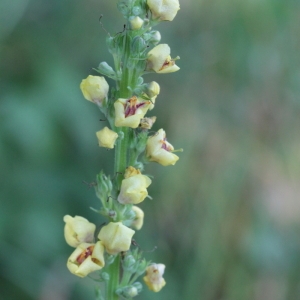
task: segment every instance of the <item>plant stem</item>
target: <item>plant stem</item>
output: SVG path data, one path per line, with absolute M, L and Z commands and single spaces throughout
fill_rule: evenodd
M 108 271 L 110 275 L 110 279 L 109 279 L 107 287 L 107 291 L 106 300 L 118 300 L 119 298 L 119 296 L 115 293 L 117 286 L 118 288 L 119 280 L 119 271 L 120 259 L 120 255 L 117 255 L 113 263 L 109 266 Z
M 116 187 L 117 193 L 120 189 L 121 185 L 124 175 L 125 170 L 128 166 L 128 162 L 129 136 L 129 132 L 130 128 L 126 127 L 117 127 L 116 130 L 119 135 L 124 137 L 118 139 L 116 144 L 115 151 L 115 163 L 114 170 L 117 177 L 116 183 Z M 128 67 L 128 63 L 130 59 L 130 40 L 125 30 L 124 41 L 122 73 L 122 78 L 119 85 L 120 89 L 118 95 L 122 98 L 127 98 L 127 99 L 131 97 L 131 90 L 127 88 L 132 86 L 132 69 Z M 107 300 L 118 300 L 119 298 L 115 292 L 119 284 L 120 278 L 120 255 L 117 256 L 113 263 L 109 267 L 110 280 L 109 280 L 107 288 Z

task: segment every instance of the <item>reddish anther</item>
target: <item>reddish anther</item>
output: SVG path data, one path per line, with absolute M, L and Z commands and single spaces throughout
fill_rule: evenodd
M 91 246 L 89 247 L 78 256 L 76 260 L 79 264 L 82 264 L 88 256 L 92 255 L 94 248 L 94 246 Z

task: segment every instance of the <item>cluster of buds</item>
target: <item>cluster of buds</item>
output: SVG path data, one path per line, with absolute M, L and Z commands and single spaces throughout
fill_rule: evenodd
M 95 211 L 109 219 L 95 236 L 96 225 L 79 216 L 72 217 L 68 215 L 64 216 L 65 226 L 65 239 L 70 246 L 76 248 L 68 259 L 67 266 L 70 272 L 80 277 L 84 277 L 93 272 L 100 271 L 103 281 L 108 282 L 114 274 L 110 273 L 110 266 L 118 262 L 117 257 L 121 258 L 122 275 L 113 292 L 123 298 L 130 299 L 139 294 L 142 288 L 141 283 L 134 281 L 140 276 L 146 273 L 143 279 L 150 290 L 157 292 L 161 290 L 166 283 L 163 277 L 165 266 L 161 264 L 151 263 L 142 258 L 140 249 L 131 250 L 131 246 L 136 244 L 132 238 L 136 230 L 140 230 L 144 222 L 144 212 L 138 205 L 147 198 L 151 198 L 148 194 L 148 188 L 152 182 L 150 178 L 142 173 L 146 163 L 155 162 L 164 166 L 174 165 L 179 160 L 172 145 L 167 141 L 165 132 L 162 128 L 153 134 L 149 133 L 157 117 L 146 115 L 154 108 L 157 97 L 160 93 L 160 85 L 156 82 L 144 83 L 142 76 L 148 73 L 171 73 L 180 69 L 175 62 L 180 57 L 170 58 L 171 49 L 167 44 L 159 44 L 162 35 L 157 31 L 153 31 L 152 27 L 163 21 L 172 21 L 179 10 L 179 0 L 118 0 L 118 8 L 127 20 L 127 25 L 124 31 L 114 36 L 108 35 L 107 42 L 109 51 L 113 56 L 115 69 L 104 62 L 100 63 L 97 71 L 104 76 L 95 76 L 90 75 L 80 83 L 80 88 L 85 99 L 96 104 L 107 120 L 109 125 L 96 132 L 99 146 L 116 151 L 115 172 L 112 180 L 101 172 L 97 176 L 95 186 L 96 194 L 102 205 L 100 209 Z M 110 90 L 107 82 L 104 75 L 116 81 L 116 88 Z M 107 284 L 107 288 L 111 288 L 113 284 Z

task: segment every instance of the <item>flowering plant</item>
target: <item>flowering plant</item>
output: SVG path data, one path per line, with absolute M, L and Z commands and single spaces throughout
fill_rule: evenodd
M 118 8 L 127 21 L 124 31 L 113 36 L 109 34 L 106 40 L 109 52 L 113 55 L 114 69 L 105 62 L 100 63 L 97 72 L 116 81 L 116 87 L 110 89 L 105 77 L 90 75 L 80 83 L 80 88 L 85 99 L 95 104 L 106 117 L 108 125 L 96 132 L 99 146 L 115 150 L 114 174 L 112 179 L 101 171 L 97 176 L 95 186 L 96 194 L 102 205 L 100 209 L 95 211 L 108 219 L 95 238 L 96 226 L 83 217 L 66 215 L 64 219 L 65 223 L 65 239 L 70 246 L 76 248 L 67 261 L 67 266 L 70 272 L 80 277 L 84 277 L 97 271 L 99 276 L 96 280 L 105 283 L 97 291 L 98 299 L 114 300 L 119 299 L 131 299 L 142 291 L 142 284 L 136 280 L 145 273 L 144 282 L 154 292 L 160 291 L 166 283 L 163 277 L 165 266 L 161 264 L 151 263 L 142 258 L 142 252 L 133 239 L 136 230 L 140 230 L 144 222 L 144 213 L 137 205 L 149 197 L 147 189 L 152 182 L 150 178 L 143 174 L 145 163 L 156 162 L 164 166 L 174 165 L 179 158 L 174 152 L 174 148 L 166 139 L 166 132 L 160 128 L 156 134 L 148 135 L 157 117 L 146 117 L 147 112 L 154 108 L 155 101 L 160 92 L 160 85 L 155 82 L 145 83 L 142 76 L 148 73 L 167 73 L 174 72 L 180 69 L 170 55 L 170 47 L 166 44 L 159 44 L 161 37 L 160 32 L 152 30 L 152 27 L 163 21 L 172 21 L 179 10 L 179 0 L 118 0 Z

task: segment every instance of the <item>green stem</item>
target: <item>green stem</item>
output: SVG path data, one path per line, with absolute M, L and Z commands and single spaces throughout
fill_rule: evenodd
M 123 138 L 118 140 L 116 144 L 115 151 L 115 173 L 117 177 L 117 190 L 120 190 L 121 183 L 123 178 L 123 175 L 127 166 L 127 154 L 129 139 L 128 133 L 130 128 L 126 127 L 119 127 L 121 128 L 116 128 L 118 134 L 120 135 L 121 131 L 123 134 Z
M 124 175 L 125 170 L 128 166 L 128 162 L 129 136 L 129 127 L 117 127 L 116 130 L 118 134 L 123 137 L 118 139 L 115 148 L 115 164 L 114 169 L 116 176 L 116 188 L 117 194 L 120 189 L 121 185 Z M 127 99 L 131 97 L 131 91 L 127 86 L 131 86 L 132 78 L 132 73 L 130 68 L 128 68 L 128 62 L 130 59 L 130 39 L 125 31 L 124 42 L 123 56 L 122 63 L 123 63 L 122 78 L 119 85 L 120 89 L 118 95 L 121 98 L 127 98 Z M 118 255 L 113 263 L 109 267 L 108 271 L 110 275 L 110 279 L 107 286 L 107 300 L 118 300 L 119 298 L 115 293 L 115 292 L 119 285 L 120 279 L 120 255 Z
M 119 300 L 119 296 L 115 293 L 117 286 L 118 288 L 119 280 L 119 273 L 120 259 L 120 255 L 117 255 L 113 263 L 109 266 L 108 271 L 109 275 L 110 273 L 110 278 L 108 282 L 107 289 L 106 300 Z

